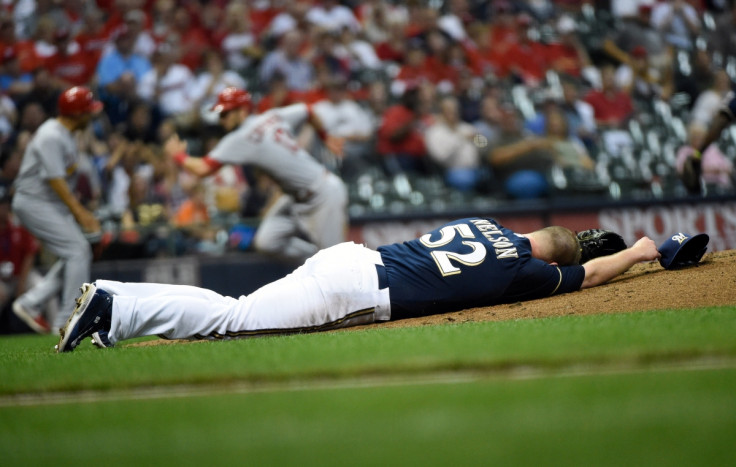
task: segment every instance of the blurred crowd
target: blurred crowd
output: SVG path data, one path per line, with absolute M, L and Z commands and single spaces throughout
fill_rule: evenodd
M 29 138 L 43 121 L 55 115 L 58 94 L 71 85 L 89 85 L 104 103 L 104 113 L 78 139 L 79 150 L 88 155 L 75 194 L 114 227 L 120 257 L 217 250 L 229 245 L 247 248 L 248 226 L 223 232 L 218 221 L 256 218 L 274 195 L 274 184 L 245 167 L 226 167 L 203 183 L 186 175 L 162 155 L 161 144 L 176 132 L 188 141 L 191 154 L 205 155 L 223 134 L 209 108 L 227 85 L 245 88 L 254 96 L 257 112 L 302 101 L 312 106 L 330 134 L 345 138 L 344 154 L 336 157 L 306 130 L 298 139 L 350 185 L 354 203 L 379 209 L 390 189 L 397 198 L 421 205 L 432 197 L 431 187 L 471 196 L 511 199 L 542 198 L 577 191 L 617 197 L 631 190 L 651 196 L 678 195 L 677 170 L 690 145 L 696 145 L 736 78 L 736 7 L 726 0 L 633 0 L 609 1 L 553 0 L 456 0 L 364 1 L 342 0 L 0 0 L 0 176 L 5 184 L 13 181 Z M 717 193 L 733 189 L 733 148 L 714 146 L 704 166 L 707 181 Z M 157 234 L 164 225 L 177 230 L 178 237 Z

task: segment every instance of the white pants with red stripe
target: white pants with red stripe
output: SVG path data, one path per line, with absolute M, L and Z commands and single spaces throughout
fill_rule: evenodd
M 103 280 L 96 281 L 97 287 L 114 295 L 111 327 L 109 337 L 112 343 L 140 336 L 157 335 L 170 339 L 189 338 L 231 338 L 295 332 L 310 332 L 390 320 L 389 288 L 380 289 L 376 266 L 382 264 L 379 252 L 351 242 L 340 244 L 318 252 L 294 272 L 247 295 L 238 298 L 226 297 L 210 290 L 191 286 L 142 283 L 126 283 Z

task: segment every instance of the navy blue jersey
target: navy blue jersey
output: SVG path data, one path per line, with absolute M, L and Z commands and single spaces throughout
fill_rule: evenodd
M 454 221 L 411 241 L 378 247 L 386 269 L 390 292 L 392 319 L 425 315 L 481 306 L 538 298 L 579 289 L 586 274 L 582 266 L 557 267 L 532 257 L 530 240 L 503 227 L 491 218 L 468 218 Z

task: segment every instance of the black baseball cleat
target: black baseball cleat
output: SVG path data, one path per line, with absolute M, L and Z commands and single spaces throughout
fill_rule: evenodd
M 93 284 L 84 284 L 81 288 L 82 294 L 76 301 L 77 305 L 64 326 L 60 331 L 60 341 L 56 348 L 57 353 L 73 351 L 83 339 L 99 331 L 109 331 L 111 324 L 111 317 L 113 297 L 103 290 L 99 289 Z
M 702 158 L 695 155 L 691 155 L 685 160 L 682 175 L 682 180 L 688 192 L 695 195 L 700 194 L 702 190 L 701 186 Z

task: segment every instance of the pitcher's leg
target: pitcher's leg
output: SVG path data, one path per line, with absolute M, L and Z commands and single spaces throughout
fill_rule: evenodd
M 175 339 L 196 337 L 203 338 L 218 329 L 225 329 L 233 308 L 237 305 L 237 300 L 227 297 L 221 297 L 215 301 L 199 297 L 166 295 L 138 297 L 115 295 L 113 301 L 111 329 L 107 335 L 112 344 L 127 339 L 150 335 L 162 335 L 168 338 Z
M 133 296 L 141 298 L 143 297 L 168 295 L 173 296 L 183 296 L 213 300 L 221 300 L 223 296 L 211 290 L 195 286 L 157 283 L 125 282 L 98 279 L 94 282 L 96 286 L 112 295 Z
M 112 321 L 109 337 L 112 342 L 147 335 L 163 335 L 169 338 L 232 338 L 253 335 L 316 331 L 372 322 L 376 319 L 388 319 L 388 289 L 379 290 L 375 264 L 381 259 L 378 253 L 351 243 L 345 243 L 319 252 L 293 273 L 261 288 L 249 295 L 235 299 L 217 294 L 206 296 L 206 292 L 201 292 L 201 296 L 171 295 L 164 294 L 139 297 L 116 295 L 113 302 Z
M 300 273 L 289 275 L 256 291 L 250 295 L 237 299 L 222 296 L 211 291 L 183 286 L 168 286 L 166 293 L 139 296 L 131 295 L 114 295 L 112 321 L 109 337 L 112 343 L 131 338 L 149 335 L 163 335 L 168 338 L 216 338 L 239 337 L 248 331 L 276 328 L 283 328 L 284 332 L 296 327 L 303 327 L 316 321 L 309 316 L 312 309 L 324 309 L 322 296 L 313 282 Z M 146 284 L 128 284 L 116 290 L 133 293 L 147 289 Z M 101 281 L 102 290 L 117 289 L 108 281 Z
M 372 322 L 376 319 L 385 319 L 389 316 L 388 290 L 379 290 L 375 263 L 381 259 L 377 252 L 352 243 L 343 243 L 319 252 L 293 273 L 256 291 L 247 297 L 240 297 L 241 308 L 231 324 L 235 327 L 228 330 L 230 338 L 258 334 L 317 331 Z

